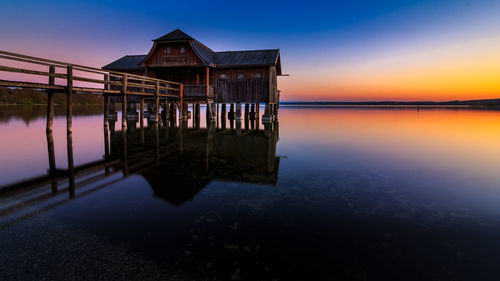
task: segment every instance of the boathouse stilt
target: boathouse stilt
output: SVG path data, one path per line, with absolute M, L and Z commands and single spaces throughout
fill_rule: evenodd
M 230 111 L 228 115 L 228 119 L 233 120 L 234 120 L 235 116 L 235 114 L 234 103 L 230 103 Z
M 144 97 L 141 96 L 140 99 L 140 110 L 139 114 L 140 122 L 140 127 L 142 128 L 144 125 Z
M 242 120 L 242 106 L 240 102 L 237 102 L 236 104 L 236 108 L 235 119 L 238 120 Z
M 227 117 L 226 109 L 226 105 L 224 102 L 221 107 L 221 115 L 220 113 L 221 119 L 221 123 L 225 123 L 225 121 Z
M 269 103 L 266 103 L 265 106 L 264 115 L 262 117 L 262 122 L 264 123 L 268 123 L 272 121 L 272 117 L 271 106 Z

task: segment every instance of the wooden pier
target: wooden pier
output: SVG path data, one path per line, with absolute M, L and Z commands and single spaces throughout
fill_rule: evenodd
M 183 108 L 183 84 L 149 77 L 114 71 L 108 71 L 92 67 L 8 52 L 0 50 L 0 71 L 26 76 L 25 80 L 38 81 L 45 78 L 45 82 L 27 82 L 17 78 L 9 80 L 4 79 L 0 80 L 0 86 L 26 88 L 32 88 L 44 90 L 48 93 L 47 108 L 47 132 L 52 132 L 54 105 L 54 94 L 60 93 L 67 95 L 67 131 L 72 132 L 72 117 L 73 95 L 81 93 L 91 93 L 104 95 L 104 112 L 109 112 L 110 97 L 119 97 L 122 104 L 122 123 L 126 128 L 128 97 L 139 97 L 141 102 L 141 110 L 144 106 L 144 98 L 150 98 L 155 112 L 153 120 L 158 122 L 160 115 L 159 110 L 162 102 L 165 109 L 170 107 L 166 105 L 173 105 L 177 108 Z M 109 115 L 105 114 L 105 124 Z M 180 111 L 180 118 L 183 118 L 182 111 Z M 140 113 L 143 118 L 144 109 Z M 17 65 L 15 67 L 9 65 Z

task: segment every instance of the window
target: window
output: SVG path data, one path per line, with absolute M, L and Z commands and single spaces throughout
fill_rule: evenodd
M 227 80 L 228 78 L 227 74 L 223 73 L 220 74 L 220 79 L 222 79 Z
M 261 72 L 257 72 L 255 73 L 254 74 L 254 78 L 258 79 L 262 78 L 262 73 Z
M 236 79 L 237 78 L 239 80 L 241 80 L 245 78 L 245 74 L 243 73 L 237 73 Z
M 167 47 L 166 52 L 167 54 L 171 54 L 171 48 L 169 47 Z
M 180 48 L 180 52 L 182 55 L 185 51 L 185 48 L 183 47 Z

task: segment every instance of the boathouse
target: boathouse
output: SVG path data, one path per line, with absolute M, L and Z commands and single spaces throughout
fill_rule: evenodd
M 211 112 L 218 111 L 214 104 L 222 104 L 221 117 L 225 118 L 226 104 L 231 104 L 230 118 L 241 118 L 241 104 L 245 103 L 248 109 L 249 103 L 258 110 L 258 104 L 266 103 L 266 114 L 272 117 L 276 115 L 280 98 L 280 94 L 277 84 L 277 79 L 282 73 L 279 49 L 216 52 L 180 30 L 177 29 L 165 35 L 153 40 L 153 45 L 148 54 L 140 55 L 127 55 L 103 67 L 104 70 L 123 72 L 166 80 L 178 82 L 183 84 L 183 103 L 197 105 L 206 103 Z M 234 112 L 234 105 L 236 105 L 236 112 Z

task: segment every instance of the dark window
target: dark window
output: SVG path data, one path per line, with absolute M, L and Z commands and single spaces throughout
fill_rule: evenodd
M 245 74 L 243 73 L 237 73 L 237 77 L 235 77 L 239 80 L 241 80 L 245 78 Z
M 180 48 L 180 53 L 184 54 L 183 53 L 185 52 L 185 48 L 183 47 Z

